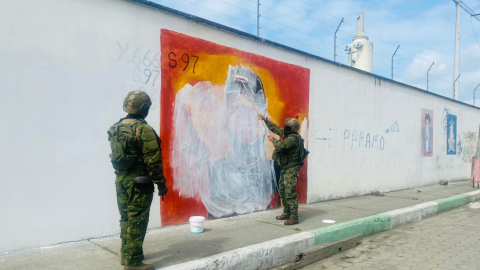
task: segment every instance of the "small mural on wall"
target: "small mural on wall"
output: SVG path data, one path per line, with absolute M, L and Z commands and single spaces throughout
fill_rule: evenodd
M 472 162 L 472 158 L 475 156 L 477 147 L 477 136 L 476 132 L 470 132 L 466 131 L 468 132 L 463 132 L 462 137 L 462 145 L 461 143 L 462 151 L 462 158 L 465 163 L 470 163 Z
M 422 156 L 425 157 L 431 157 L 433 154 L 433 111 L 431 110 L 422 109 L 421 118 L 421 131 L 422 135 L 421 136 Z
M 169 199 L 162 202 L 161 213 L 162 225 L 172 225 L 187 222 L 190 216 L 197 215 L 221 217 L 264 210 L 275 203 L 277 190 L 274 162 L 271 158 L 273 147 L 261 122 L 257 117 L 256 109 L 283 128 L 283 119 L 298 116 L 301 124 L 301 134 L 307 134 L 309 99 L 309 79 L 310 73 L 308 69 L 249 53 L 178 33 L 161 29 L 161 76 L 162 82 L 161 97 L 161 136 L 164 148 L 163 155 L 166 176 L 169 181 L 167 185 L 170 190 Z M 307 185 L 306 164 L 300 173 L 297 189 L 300 203 L 306 203 Z M 245 84 L 235 80 L 239 76 L 245 79 Z
M 456 155 L 457 151 L 457 117 L 456 115 L 448 114 L 447 117 L 447 143 L 446 141 L 447 147 L 447 155 Z

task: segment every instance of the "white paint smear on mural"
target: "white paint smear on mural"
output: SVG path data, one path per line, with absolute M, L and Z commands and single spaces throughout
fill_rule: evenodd
M 174 171 L 174 190 L 179 191 L 181 197 L 201 199 L 210 214 L 216 217 L 248 213 L 265 209 L 270 204 L 275 187 L 275 175 L 273 167 L 273 162 L 267 153 L 267 145 L 266 134 L 261 122 L 257 119 L 256 112 L 242 84 L 233 80 L 233 75 L 240 75 L 248 79 L 246 86 L 258 110 L 263 114 L 267 115 L 267 104 L 262 83 L 255 73 L 243 67 L 234 67 L 230 66 L 225 85 L 213 85 L 209 82 L 200 82 L 192 86 L 187 84 L 176 95 L 174 114 L 174 138 L 172 147 L 171 164 Z

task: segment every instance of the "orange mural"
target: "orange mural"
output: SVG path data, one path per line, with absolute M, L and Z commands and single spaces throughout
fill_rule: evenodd
M 267 133 L 256 115 L 256 109 L 283 128 L 283 119 L 297 116 L 302 126 L 301 135 L 308 134 L 309 78 L 309 70 L 301 67 L 281 62 L 261 56 L 220 45 L 167 30 L 162 29 L 161 34 L 161 133 L 165 174 L 169 191 L 161 207 L 162 226 L 188 222 L 189 216 L 221 217 L 263 210 L 277 205 L 278 196 L 276 179 L 278 175 L 271 159 L 272 145 L 266 138 Z M 307 189 L 306 163 L 301 169 L 297 187 L 300 203 L 306 203 Z M 244 86 L 234 80 L 237 75 L 247 80 Z

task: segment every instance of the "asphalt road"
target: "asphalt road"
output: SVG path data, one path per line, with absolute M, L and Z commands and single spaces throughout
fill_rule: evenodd
M 300 269 L 307 270 L 320 269 L 337 270 L 341 269 L 348 270 L 376 269 L 395 270 L 433 270 L 442 269 L 455 270 L 459 269 L 480 270 L 480 209 L 475 209 L 471 207 L 461 207 L 421 221 L 416 223 L 407 225 L 388 231 L 364 238 L 359 246 Z

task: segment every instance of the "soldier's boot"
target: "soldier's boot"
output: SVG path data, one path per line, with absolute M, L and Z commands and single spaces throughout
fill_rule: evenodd
M 121 265 L 124 266 L 125 264 L 125 258 L 123 257 L 121 257 Z M 142 261 L 144 259 L 144 255 L 142 255 L 141 257 Z
M 298 224 L 298 219 L 294 219 L 290 218 L 288 220 L 284 222 L 284 225 L 293 225 Z
M 150 264 L 146 264 L 142 263 L 141 265 L 137 266 L 124 266 L 124 270 L 148 270 L 155 269 L 152 267 L 154 266 Z
M 279 220 L 287 220 L 289 219 L 289 215 L 288 215 L 284 213 L 282 215 L 278 216 L 276 216 L 276 219 Z

